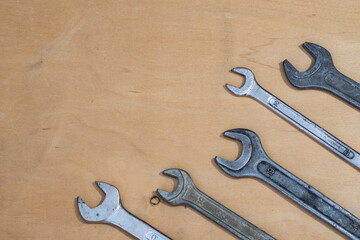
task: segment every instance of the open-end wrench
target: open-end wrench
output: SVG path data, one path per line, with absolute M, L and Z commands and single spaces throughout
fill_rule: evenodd
M 161 198 L 170 204 L 175 206 L 178 205 L 187 205 L 195 209 L 232 233 L 241 239 L 248 240 L 264 240 L 275 239 L 263 231 L 228 209 L 199 190 L 194 184 L 190 176 L 186 171 L 179 169 L 168 169 L 163 172 L 166 175 L 177 178 L 178 182 L 178 186 L 176 190 L 172 192 L 169 192 L 159 189 L 157 191 Z
M 281 116 L 293 124 L 306 133 L 351 164 L 360 169 L 360 154 L 332 135 L 322 128 L 311 121 L 301 114 L 261 87 L 256 81 L 253 72 L 246 68 L 233 68 L 232 72 L 245 76 L 245 82 L 242 87 L 239 88 L 228 84 L 225 86 L 234 94 L 240 96 L 246 95 L 256 99 Z
M 78 208 L 81 215 L 83 219 L 89 222 L 105 223 L 114 225 L 122 229 L 138 239 L 143 240 L 170 240 L 170 238 L 166 236 L 143 221 L 133 215 L 123 208 L 122 204 L 121 204 L 119 192 L 117 188 L 109 184 L 102 182 L 96 182 L 97 186 L 106 194 L 104 201 L 98 206 L 94 208 L 89 208 L 87 204 L 78 196 Z
M 263 149 L 259 137 L 253 132 L 246 129 L 234 129 L 225 132 L 224 135 L 230 138 L 241 142 L 243 147 L 241 156 L 236 161 L 230 161 L 217 156 L 215 159 L 217 165 L 225 172 L 234 177 L 255 177 L 266 182 L 292 200 L 329 224 L 351 239 L 356 240 L 360 240 L 360 220 L 314 188 L 292 174 L 277 164 L 269 158 Z
M 315 58 L 315 63 L 308 71 L 302 72 L 297 71 L 289 61 L 285 60 L 283 63 L 285 74 L 292 85 L 298 88 L 303 89 L 316 88 L 328 91 L 338 96 L 358 108 L 360 108 L 360 84 L 340 73 L 334 66 L 331 55 L 325 48 L 313 43 L 305 42 L 303 46 L 311 56 Z

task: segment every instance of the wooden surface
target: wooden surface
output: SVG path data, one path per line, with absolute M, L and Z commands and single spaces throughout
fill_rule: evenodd
M 79 195 L 93 208 L 104 198 L 94 185 L 95 180 L 105 181 L 118 187 L 124 207 L 174 239 L 235 239 L 232 235 L 187 206 L 172 207 L 163 202 L 156 206 L 150 205 L 149 200 L 158 187 L 170 191 L 177 185 L 175 181 L 160 174 L 166 168 L 182 168 L 189 172 L 199 189 L 278 239 L 345 239 L 343 236 L 264 183 L 255 179 L 233 179 L 224 174 L 215 166 L 213 158 L 217 155 L 234 160 L 239 155 L 236 143 L 223 137 L 222 132 L 234 128 L 249 128 L 258 134 L 265 150 L 272 159 L 338 203 L 356 216 L 360 218 L 360 172 L 253 99 L 233 96 L 224 87 L 225 83 L 240 85 L 242 78 L 229 72 L 230 68 L 244 66 L 253 70 L 260 85 L 360 152 L 360 111 L 328 93 L 314 90 L 301 91 L 292 87 L 285 78 L 281 63 L 286 57 L 302 72 L 312 65 L 311 57 L 299 46 L 306 41 L 317 43 L 330 50 L 338 70 L 360 82 L 360 1 L 348 1 L 85 1 L 24 1 L 2 0 L 0 4 L 0 159 L 1 195 L 0 239 L 132 239 L 122 231 L 105 225 L 84 223 L 77 210 L 75 199 Z

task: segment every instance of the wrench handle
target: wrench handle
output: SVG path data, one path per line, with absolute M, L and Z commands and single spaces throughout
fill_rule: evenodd
M 350 238 L 355 240 L 359 240 L 360 236 L 360 220 L 337 204 L 318 191 L 277 164 L 269 159 L 263 159 L 257 165 L 257 170 L 260 175 L 256 176 L 263 180 L 300 205 L 312 213 L 340 231 Z
M 336 95 L 348 102 L 352 104 L 358 108 L 360 108 L 360 84 L 349 78 L 338 71 L 339 70 L 333 69 L 335 70 L 331 71 L 325 75 L 324 80 L 326 84 L 324 87 L 320 86 L 319 87 L 331 92 Z
M 360 169 L 360 154 L 319 126 L 289 106 L 273 95 L 268 92 L 264 89 L 258 85 L 257 87 L 250 96 L 258 100 L 278 114 L 296 126 L 301 130 L 309 135 L 332 151 L 339 156 L 351 164 Z
M 246 240 L 274 240 L 274 238 L 264 232 L 243 218 L 239 216 L 219 203 L 202 192 L 194 186 L 192 186 L 187 189 L 186 193 L 182 196 L 183 204 L 190 206 L 229 231 L 241 239 Z
M 105 221 L 103 222 L 106 223 L 111 224 L 116 226 L 122 229 L 130 234 L 140 240 L 172 240 L 145 222 L 135 216 L 129 212 L 125 209 L 119 209 L 116 213 Z

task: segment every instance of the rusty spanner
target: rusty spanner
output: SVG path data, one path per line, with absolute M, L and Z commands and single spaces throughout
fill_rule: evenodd
M 186 171 L 179 169 L 168 169 L 162 172 L 168 176 L 176 178 L 178 181 L 178 186 L 176 190 L 172 192 L 169 192 L 159 189 L 157 191 L 160 197 L 170 204 L 175 206 L 178 205 L 187 205 L 193 208 L 229 231 L 241 239 L 246 240 L 275 240 L 273 238 L 249 222 L 225 207 L 202 192 L 195 186 L 190 176 Z
M 244 95 L 252 97 L 256 99 L 281 116 L 296 126 L 301 130 L 306 133 L 351 164 L 359 169 L 360 169 L 360 154 L 316 124 L 298 112 L 264 89 L 256 82 L 254 75 L 251 70 L 244 68 L 233 68 L 232 72 L 245 76 L 245 82 L 242 87 L 239 88 L 228 84 L 225 85 L 232 93 L 238 96 L 242 96 Z
M 171 240 L 171 239 L 130 213 L 122 206 L 118 189 L 112 185 L 102 182 L 95 182 L 98 186 L 105 194 L 105 198 L 103 202 L 98 206 L 94 208 L 90 208 L 79 196 L 78 199 L 78 208 L 81 215 L 83 219 L 89 222 L 104 223 L 111 224 L 116 226 L 122 229 L 138 239 L 143 240 Z
M 297 71 L 291 63 L 287 60 L 283 61 L 284 70 L 287 77 L 291 84 L 296 87 L 302 89 L 307 89 L 316 88 L 328 91 L 334 94 L 358 108 L 360 108 L 360 84 L 349 78 L 338 71 L 334 66 L 331 55 L 328 50 L 316 44 L 308 42 L 303 43 L 304 49 L 315 59 L 315 63 L 308 71 L 302 72 Z
M 246 129 L 235 129 L 224 132 L 224 135 L 230 138 L 241 142 L 243 147 L 241 156 L 236 161 L 231 161 L 218 157 L 214 158 L 217 164 L 223 171 L 236 178 L 245 177 L 254 177 L 264 181 L 298 204 L 329 224 L 333 227 L 353 240 L 360 240 L 360 220 L 330 199 L 318 191 L 277 164 L 269 158 L 263 149 L 259 137 L 253 132 Z

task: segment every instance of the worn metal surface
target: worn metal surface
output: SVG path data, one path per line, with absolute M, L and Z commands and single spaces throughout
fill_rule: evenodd
M 164 174 L 178 179 L 178 186 L 176 190 L 172 192 L 168 192 L 160 189 L 157 190 L 158 194 L 166 201 L 172 205 L 187 205 L 195 209 L 241 239 L 250 240 L 264 240 L 275 239 L 246 220 L 225 207 L 199 190 L 194 184 L 190 176 L 186 171 L 179 169 L 168 169 L 163 172 Z
M 233 162 L 220 157 L 215 158 L 217 165 L 225 172 L 234 177 L 255 177 L 266 182 L 294 201 L 350 238 L 355 240 L 360 238 L 360 220 L 330 199 L 318 191 L 277 164 L 269 158 L 263 149 L 259 137 L 253 132 L 246 129 L 235 129 L 224 132 L 224 136 L 240 141 L 243 146 L 242 154 L 238 159 Z
M 90 208 L 79 196 L 78 199 L 78 208 L 81 215 L 83 219 L 89 222 L 95 222 L 111 224 L 116 226 L 122 229 L 138 239 L 143 240 L 168 240 L 171 239 L 127 211 L 121 204 L 119 192 L 117 188 L 109 184 L 102 182 L 96 182 L 100 189 L 102 189 L 106 196 L 103 202 L 98 206 L 94 208 Z
M 289 82 L 294 86 L 301 89 L 309 89 L 316 88 L 328 91 L 334 94 L 358 108 L 360 108 L 360 84 L 344 75 L 337 70 L 333 63 L 331 55 L 328 50 L 314 43 L 305 42 L 303 45 L 304 49 L 315 59 L 315 63 L 308 71 L 300 72 L 287 60 L 283 61 L 284 70 Z
M 233 68 L 232 72 L 245 76 L 245 83 L 240 88 L 227 84 L 226 87 L 234 94 L 238 96 L 242 96 L 244 95 L 252 97 L 256 99 L 278 114 L 321 143 L 336 154 L 360 170 L 360 154 L 350 147 L 304 116 L 261 87 L 256 81 L 253 72 L 246 68 Z

